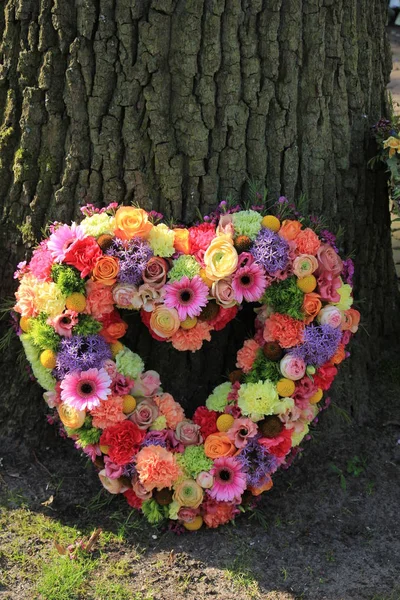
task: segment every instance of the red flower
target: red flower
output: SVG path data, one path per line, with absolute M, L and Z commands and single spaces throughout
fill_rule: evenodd
M 167 338 L 163 338 L 159 337 L 151 328 L 150 325 L 150 321 L 152 313 L 153 312 L 147 312 L 141 309 L 140 313 L 141 319 L 143 323 L 148 329 L 150 334 L 154 339 L 158 341 L 165 342 Z
M 143 502 L 143 500 L 136 495 L 132 489 L 129 489 L 123 493 L 129 505 L 139 510 L 142 506 Z
M 229 322 L 235 318 L 238 311 L 238 306 L 234 306 L 229 308 L 220 307 L 218 314 L 212 320 L 208 322 L 210 326 L 214 328 L 217 331 L 222 330 Z
M 94 267 L 97 261 L 103 254 L 99 246 L 94 238 L 90 236 L 83 239 L 77 239 L 70 247 L 66 253 L 63 262 L 76 268 L 81 272 L 81 278 L 83 278 L 90 274 Z
M 327 362 L 319 368 L 314 376 L 314 384 L 323 390 L 327 390 L 330 388 L 333 381 L 336 376 L 338 371 L 336 367 L 329 362 Z
M 104 338 L 108 343 L 114 343 L 120 338 L 124 336 L 128 328 L 128 324 L 123 321 L 118 312 L 115 310 L 110 313 L 104 314 L 102 318 L 98 320 L 103 324 L 103 329 L 99 332 Z
M 190 254 L 194 254 L 200 250 L 206 251 L 211 241 L 215 236 L 215 231 L 216 227 L 212 224 L 203 223 L 197 226 L 190 227 L 189 230 Z
M 279 435 L 273 438 L 259 438 L 259 444 L 267 448 L 268 448 L 270 454 L 274 455 L 278 458 L 284 458 L 289 452 L 291 448 L 292 444 L 292 430 L 288 429 L 283 429 Z
M 103 432 L 100 438 L 100 446 L 109 446 L 108 454 L 110 459 L 116 464 L 121 466 L 130 462 L 134 456 L 139 450 L 140 444 L 143 442 L 146 432 L 139 429 L 136 424 L 128 420 L 106 428 Z
M 201 406 L 196 409 L 192 419 L 195 424 L 200 426 L 201 435 L 202 435 L 204 439 L 213 433 L 217 432 L 216 422 L 219 415 L 216 411 L 212 411 L 203 406 Z

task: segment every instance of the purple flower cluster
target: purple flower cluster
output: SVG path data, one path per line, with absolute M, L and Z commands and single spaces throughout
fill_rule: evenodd
M 139 237 L 135 237 L 128 241 L 114 239 L 110 247 L 106 250 L 105 254 L 118 258 L 120 270 L 118 276 L 118 282 L 139 285 L 142 279 L 142 274 L 146 266 L 148 261 L 153 255 L 152 251 L 148 243 Z
M 236 460 L 242 464 L 243 470 L 246 474 L 247 480 L 247 485 L 257 487 L 262 483 L 266 476 L 276 471 L 278 464 L 278 460 L 274 455 L 270 454 L 266 448 L 258 443 L 258 436 L 257 436 L 249 440 L 247 444 L 236 458 Z
M 250 252 L 258 263 L 265 269 L 267 273 L 271 275 L 286 268 L 289 262 L 289 246 L 286 240 L 267 228 L 262 228 L 254 242 L 250 250 Z
M 304 335 L 304 342 L 292 351 L 292 354 L 303 359 L 306 363 L 317 367 L 321 366 L 331 359 L 338 349 L 342 334 L 340 328 L 333 328 L 329 325 L 310 325 L 305 328 Z
M 354 265 L 353 260 L 350 258 L 346 259 L 348 260 L 343 261 L 343 271 L 341 275 L 342 279 L 348 284 L 352 287 L 353 287 Z
M 112 358 L 112 354 L 109 345 L 101 335 L 94 335 L 84 336 L 76 335 L 70 338 L 63 338 L 60 345 L 60 349 L 57 356 L 57 365 L 53 372 L 54 376 L 61 381 L 69 372 L 85 370 L 93 368 L 101 368 L 105 361 Z

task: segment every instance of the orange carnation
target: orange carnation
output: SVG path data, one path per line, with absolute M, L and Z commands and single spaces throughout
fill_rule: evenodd
M 282 348 L 289 348 L 299 345 L 303 340 L 304 326 L 304 322 L 293 318 L 289 316 L 278 313 L 273 313 L 265 322 L 263 334 L 265 341 L 277 341 Z
M 190 252 L 189 234 L 189 230 L 184 228 L 175 228 L 174 231 L 174 247 L 177 252 L 181 252 L 184 254 L 189 254 Z
M 180 404 L 175 401 L 171 394 L 168 393 L 164 393 L 159 396 L 155 396 L 153 399 L 157 405 L 161 413 L 161 415 L 165 416 L 168 429 L 169 428 L 175 430 L 178 423 L 182 421 L 185 417 L 184 411 Z
M 103 256 L 98 259 L 95 265 L 92 275 L 92 279 L 101 283 L 107 286 L 111 286 L 115 284 L 117 280 L 117 276 L 119 272 L 119 259 L 111 256 Z
M 308 324 L 313 321 L 322 308 L 322 304 L 320 299 L 320 295 L 314 292 L 304 294 L 303 304 L 302 308 L 305 315 L 305 319 L 304 320 L 306 324 Z
M 152 491 L 155 487 L 159 490 L 172 487 L 173 483 L 180 477 L 182 473 L 180 468 L 173 453 L 160 446 L 149 445 L 150 446 L 142 448 L 136 456 L 136 467 L 140 483 L 142 484 L 146 491 Z
M 300 231 L 296 237 L 296 243 L 298 252 L 302 254 L 307 254 L 315 256 L 318 250 L 321 245 L 321 241 L 315 232 L 311 228 L 307 228 L 304 230 Z
M 285 220 L 282 225 L 279 231 L 279 235 L 288 241 L 293 240 L 296 238 L 300 231 L 302 226 L 300 222 L 291 220 Z
M 115 225 L 116 223 L 115 235 L 122 240 L 129 240 L 136 236 L 140 237 L 147 238 L 153 226 L 148 220 L 148 215 L 146 211 L 140 208 L 122 206 L 117 211 L 115 217 Z
M 204 451 L 207 457 L 213 459 L 232 456 L 238 452 L 234 444 L 228 437 L 224 432 L 217 432 L 209 435 L 206 439 L 204 445 Z

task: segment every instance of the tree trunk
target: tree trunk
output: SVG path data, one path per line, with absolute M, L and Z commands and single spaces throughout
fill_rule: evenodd
M 310 209 L 345 227 L 345 250 L 356 252 L 356 293 L 366 331 L 358 334 L 347 376 L 353 378 L 343 405 L 359 415 L 372 406 L 373 398 L 368 402 L 367 367 L 376 354 L 378 339 L 398 332 L 398 302 L 391 248 L 386 180 L 384 173 L 367 171 L 367 160 L 375 153 L 369 127 L 387 113 L 386 90 L 391 64 L 385 29 L 387 0 L 134 0 L 4 0 L 0 7 L 1 64 L 0 71 L 0 194 L 3 205 L 0 264 L 4 294 L 10 294 L 15 286 L 12 275 L 16 263 L 26 257 L 48 220 L 69 221 L 79 216 L 79 207 L 89 202 L 99 206 L 113 201 L 138 204 L 187 223 L 195 219 L 198 209 L 204 213 L 229 194 L 240 198 L 248 178 L 264 181 L 273 200 L 283 194 L 292 199 L 306 193 Z M 149 340 L 148 333 L 135 334 L 135 345 L 147 360 L 147 366 L 160 370 L 166 389 L 191 408 L 204 402 L 210 387 L 220 382 L 233 362 L 234 352 L 247 330 L 243 320 L 213 336 L 213 341 L 190 356 Z M 22 431 L 33 437 L 44 410 L 37 387 L 26 383 L 25 397 L 15 369 L 17 342 L 4 357 L 2 395 L 3 431 Z

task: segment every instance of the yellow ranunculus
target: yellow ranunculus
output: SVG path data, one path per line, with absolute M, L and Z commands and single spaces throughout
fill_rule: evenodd
M 203 490 L 194 480 L 190 479 L 186 479 L 178 484 L 175 488 L 173 499 L 176 502 L 181 506 L 193 508 L 198 508 L 203 500 Z
M 158 305 L 152 313 L 150 321 L 150 327 L 159 337 L 166 338 L 172 337 L 180 327 L 180 323 L 177 311 L 173 308 L 168 308 L 162 305 Z
M 383 146 L 385 149 L 389 148 L 389 157 L 392 157 L 396 152 L 400 154 L 400 139 L 393 136 L 390 136 L 386 141 L 385 139 Z
M 213 239 L 204 255 L 205 273 L 207 278 L 213 281 L 229 276 L 235 271 L 238 263 L 238 255 L 236 250 L 234 247 L 232 238 L 228 235 L 220 235 Z
M 86 412 L 77 409 L 71 406 L 64 404 L 60 404 L 57 408 L 60 419 L 65 426 L 72 429 L 79 429 L 83 425 L 86 416 Z

